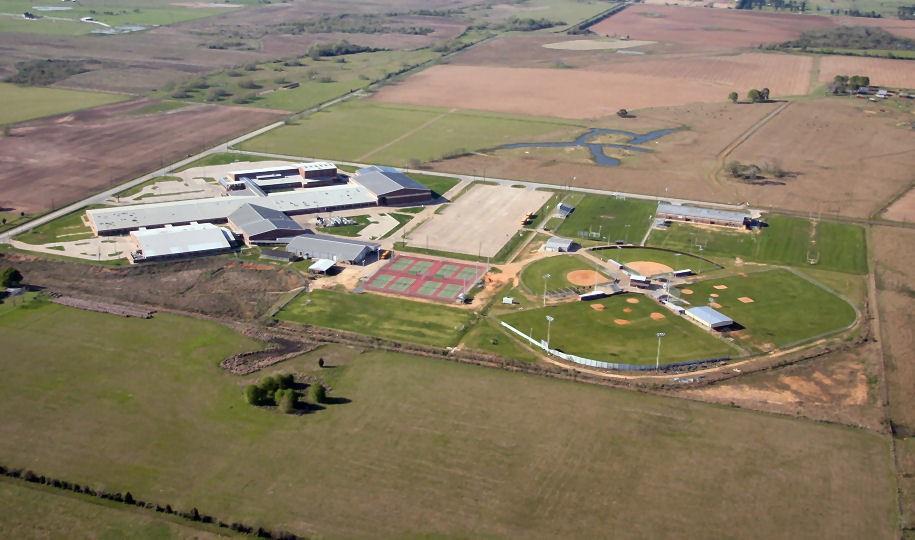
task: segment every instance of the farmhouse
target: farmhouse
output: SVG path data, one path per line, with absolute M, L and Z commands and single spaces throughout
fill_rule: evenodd
M 233 234 L 227 229 L 210 224 L 194 224 L 179 226 L 168 226 L 156 229 L 148 229 L 142 228 L 130 233 L 130 237 L 137 249 L 130 252 L 129 257 L 132 262 L 153 261 L 209 255 L 226 252 L 232 249 L 235 240 Z
M 688 222 L 737 228 L 745 227 L 754 220 L 749 212 L 723 210 L 685 205 L 677 205 L 666 203 L 660 203 L 656 212 L 656 218 L 666 220 Z
M 352 178 L 353 181 L 362 186 L 377 197 L 378 204 L 391 206 L 415 204 L 427 201 L 433 197 L 430 189 L 417 182 L 399 170 L 391 167 L 370 166 L 358 170 Z
M 281 211 L 253 204 L 244 204 L 227 217 L 228 222 L 234 229 L 240 233 L 247 245 L 270 243 L 287 242 L 293 237 L 306 233 L 304 228 Z
M 550 252 L 568 252 L 572 251 L 574 244 L 574 240 L 557 237 L 552 237 L 546 241 L 543 247 L 543 251 Z
M 376 243 L 364 242 L 325 235 L 311 234 L 304 234 L 291 240 L 287 247 L 287 251 L 302 259 L 326 259 L 336 262 L 343 262 L 351 264 L 362 264 L 373 254 L 378 252 L 380 245 Z
M 723 314 L 712 308 L 707 306 L 698 306 L 684 310 L 684 315 L 688 318 L 700 325 L 709 329 L 717 329 L 733 325 L 734 321 Z

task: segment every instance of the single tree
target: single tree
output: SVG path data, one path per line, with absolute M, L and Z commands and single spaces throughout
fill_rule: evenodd
M 737 92 L 733 91 L 729 93 L 728 99 L 733 103 L 737 103 L 739 96 Z
M 617 111 L 617 115 L 622 118 L 625 118 L 629 116 L 628 110 L 626 109 L 620 109 Z
M 761 94 L 759 90 L 755 89 L 751 89 L 747 95 L 748 100 L 753 103 L 758 103 L 761 99 Z
M 298 402 L 297 397 L 298 399 L 297 393 L 291 389 L 282 389 L 277 391 L 278 398 L 277 403 L 278 409 L 285 414 L 291 414 L 296 410 Z
M 767 102 L 769 99 L 770 90 L 767 88 L 762 88 L 760 91 L 760 95 L 761 101 Z
M 260 405 L 264 403 L 266 399 L 265 392 L 257 385 L 247 385 L 244 390 L 244 394 L 246 401 L 250 404 L 255 406 Z
M 323 368 L 325 366 L 325 362 L 322 356 L 320 359 L 319 357 L 318 364 L 319 368 Z
M 8 267 L 0 271 L 0 286 L 5 287 L 14 287 L 19 285 L 23 279 L 22 274 L 16 269 L 12 267 Z
M 319 383 L 315 383 L 308 387 L 308 391 L 309 401 L 315 404 L 325 403 L 327 399 L 325 387 Z

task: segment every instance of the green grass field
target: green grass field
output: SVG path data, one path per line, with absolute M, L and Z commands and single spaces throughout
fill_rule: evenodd
M 773 346 L 784 347 L 844 328 L 855 320 L 855 311 L 847 302 L 787 270 L 780 269 L 718 279 L 712 279 L 687 285 L 695 293 L 682 297 L 695 305 L 705 305 L 711 294 L 718 294 L 714 301 L 723 307 L 717 309 L 745 327 L 746 340 L 759 349 L 769 349 Z M 742 296 L 755 300 L 751 303 L 744 303 L 738 300 Z M 728 289 L 715 289 L 714 285 L 724 285 Z
M 313 537 L 541 537 L 594 538 L 619 530 L 626 537 L 728 537 L 740 530 L 758 538 L 791 537 L 890 538 L 897 534 L 895 487 L 887 438 L 868 431 L 792 418 L 457 364 L 445 361 L 331 346 L 280 364 L 256 376 L 235 378 L 217 366 L 225 354 L 248 349 L 252 343 L 213 323 L 160 314 L 150 320 L 127 319 L 49 305 L 0 316 L 0 394 L 0 462 L 185 508 L 194 507 L 228 521 L 241 521 Z M 287 416 L 245 405 L 241 386 L 275 371 L 320 377 L 333 388 L 330 395 L 348 400 L 311 415 Z M 42 498 L 22 499 L 16 494 L 0 515 L 0 530 L 35 533 L 23 523 L 36 518 L 35 528 L 47 524 L 48 536 L 95 536 L 114 527 L 114 536 L 133 536 L 134 522 L 77 510 L 89 524 L 61 522 L 59 506 Z M 321 370 L 314 366 L 319 355 L 332 367 Z
M 644 248 L 613 248 L 609 249 L 592 251 L 593 254 L 604 260 L 612 259 L 617 262 L 625 264 L 638 261 L 654 262 L 665 265 L 674 270 L 690 269 L 699 274 L 715 269 L 721 268 L 718 265 L 684 253 L 676 253 L 664 250 Z
M 83 223 L 82 218 L 85 213 L 84 209 L 73 213 L 68 214 L 32 229 L 17 236 L 16 239 L 29 244 L 36 245 L 54 242 L 64 242 L 91 238 L 93 234 L 90 228 Z
M 593 244 L 611 242 L 621 240 L 631 243 L 639 243 L 647 232 L 654 214 L 657 204 L 649 201 L 592 195 L 585 195 L 575 205 L 575 210 L 556 230 L 557 234 L 575 239 L 583 244 Z M 585 240 L 580 237 L 580 231 L 591 231 L 604 239 Z
M 497 321 L 485 319 L 480 321 L 470 329 L 461 341 L 462 348 L 477 350 L 527 362 L 533 362 L 537 360 L 537 356 L 522 346 L 515 340 L 499 329 Z
M 347 218 L 357 222 L 351 225 L 342 225 L 340 226 L 317 228 L 322 232 L 339 236 L 357 237 L 362 230 L 370 224 L 377 222 L 372 221 L 368 215 L 359 215 L 357 216 L 350 216 Z
M 661 354 L 661 364 L 734 355 L 737 351 L 716 337 L 661 307 L 653 301 L 641 295 L 620 295 L 593 302 L 574 302 L 503 315 L 501 318 L 522 332 L 529 333 L 532 329 L 534 339 L 546 339 L 547 329 L 546 315 L 553 316 L 550 346 L 567 353 L 597 360 L 620 363 L 651 365 L 655 363 L 657 348 L 656 332 L 665 332 Z M 649 318 L 652 312 L 663 313 L 664 319 L 656 320 Z M 602 311 L 595 310 L 592 306 L 604 306 Z M 628 303 L 628 299 L 638 299 L 639 303 Z M 628 321 L 622 326 L 616 321 Z
M 242 143 L 239 148 L 245 150 L 374 163 L 405 167 L 416 163 L 440 159 L 450 154 L 476 150 L 550 134 L 562 136 L 580 131 L 575 125 L 562 120 L 462 111 L 452 112 L 446 109 L 390 105 L 363 100 L 349 101 L 310 115 L 292 124 L 269 132 Z
M 432 190 L 435 195 L 442 196 L 460 182 L 458 178 L 443 176 L 433 175 L 414 173 L 410 173 L 409 176 L 420 183 Z
M 530 263 L 522 270 L 520 277 L 522 285 L 531 293 L 537 295 L 543 294 L 545 281 L 548 291 L 557 290 L 574 286 L 566 277 L 569 272 L 580 270 L 596 270 L 594 266 L 582 257 L 570 254 L 544 258 Z M 551 276 L 547 279 L 543 279 L 546 274 Z
M 105 93 L 46 88 L 24 87 L 6 83 L 0 83 L 0 102 L 4 103 L 0 110 L 0 125 L 13 124 L 29 120 L 117 102 L 125 100 L 129 96 Z
M 288 321 L 350 331 L 385 338 L 438 346 L 455 346 L 473 315 L 468 311 L 444 305 L 437 305 L 371 294 L 354 294 L 323 290 L 317 290 L 307 294 L 302 294 L 278 313 L 277 318 Z
M 856 225 L 822 221 L 818 223 L 815 236 L 816 244 L 812 243 L 811 221 L 805 219 L 778 215 L 772 215 L 766 218 L 769 226 L 756 233 L 698 227 L 680 223 L 673 223 L 668 230 L 653 230 L 649 238 L 648 245 L 692 253 L 700 253 L 696 244 L 702 244 L 702 256 L 729 258 L 739 257 L 743 260 L 793 266 L 808 266 L 808 254 L 820 257 L 815 268 L 861 274 L 867 273 L 865 237 L 863 228 Z
M 256 155 L 230 152 L 224 153 L 216 153 L 208 155 L 200 159 L 176 169 L 175 172 L 179 172 L 198 167 L 219 165 L 223 165 L 240 162 L 252 162 L 276 160 L 276 158 Z

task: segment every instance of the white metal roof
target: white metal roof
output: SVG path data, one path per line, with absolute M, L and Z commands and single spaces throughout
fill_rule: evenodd
M 369 251 L 377 250 L 380 246 L 379 244 L 324 235 L 310 234 L 305 234 L 293 238 L 286 247 L 289 252 L 302 256 L 313 258 L 335 259 L 339 261 L 348 261 L 357 260 Z
M 681 216 L 691 218 L 696 218 L 736 222 L 741 222 L 745 219 L 751 218 L 751 214 L 747 212 L 716 209 L 684 205 L 677 205 L 666 203 L 659 203 L 657 213 Z
M 720 312 L 708 306 L 697 306 L 686 310 L 686 314 L 695 319 L 711 327 L 733 324 L 734 321 Z
M 556 249 L 560 248 L 562 249 L 569 250 L 574 242 L 573 240 L 559 237 L 551 237 L 546 241 L 545 246 L 546 249 Z
M 309 271 L 322 272 L 326 272 L 331 269 L 335 265 L 335 261 L 328 259 L 319 259 L 309 266 Z
M 137 242 L 144 257 L 149 258 L 169 255 L 188 254 L 231 248 L 230 241 L 233 237 L 229 231 L 211 224 L 192 224 L 181 226 L 167 226 L 163 228 L 151 229 L 142 229 L 129 233 Z

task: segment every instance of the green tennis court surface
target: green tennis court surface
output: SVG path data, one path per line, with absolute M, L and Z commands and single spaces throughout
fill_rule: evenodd
M 442 284 L 441 282 L 431 281 L 427 281 L 422 284 L 422 286 L 418 289 L 417 294 L 425 296 L 433 296 L 435 292 Z
M 433 263 L 432 261 L 419 261 L 414 264 L 407 272 L 413 275 L 423 275 L 432 267 Z
M 379 274 L 371 281 L 370 286 L 376 288 L 383 289 L 395 276 L 388 274 Z
M 460 285 L 452 284 L 448 284 L 436 295 L 440 298 L 444 298 L 449 299 L 454 298 L 460 293 L 462 288 Z
M 406 291 L 416 280 L 413 278 L 404 277 L 400 277 L 392 284 L 388 288 L 389 291 L 402 292 Z
M 455 265 L 451 264 L 444 264 L 434 275 L 435 278 L 444 279 L 450 278 L 457 270 L 459 268 Z
M 393 271 L 403 271 L 408 267 L 415 262 L 415 259 L 407 257 L 403 258 L 399 258 L 391 263 L 390 264 L 390 269 Z
M 464 280 L 469 281 L 475 279 L 477 275 L 477 270 L 473 268 L 465 267 L 459 272 L 455 278 L 456 279 Z

